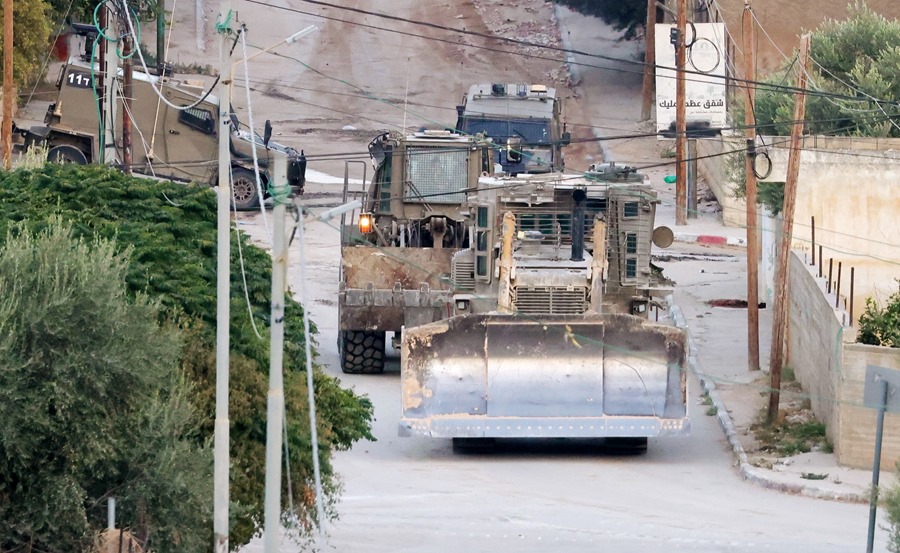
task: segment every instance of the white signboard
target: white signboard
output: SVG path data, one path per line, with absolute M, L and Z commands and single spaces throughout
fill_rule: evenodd
M 724 128 L 726 124 L 726 112 L 725 59 L 727 54 L 725 43 L 725 27 L 723 23 L 698 23 L 686 27 L 686 44 L 691 47 L 686 50 L 685 83 L 686 119 L 687 123 L 708 122 L 711 128 Z M 670 31 L 676 26 L 669 24 L 656 24 L 655 32 L 656 74 L 656 108 L 657 132 L 673 129 L 676 116 L 676 89 L 675 48 L 670 41 Z M 696 28 L 696 38 L 692 29 Z

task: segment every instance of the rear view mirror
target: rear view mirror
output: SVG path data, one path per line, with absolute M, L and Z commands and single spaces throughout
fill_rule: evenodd
M 267 147 L 272 135 L 272 125 L 270 120 L 266 120 L 265 123 L 264 130 L 263 143 L 265 147 Z

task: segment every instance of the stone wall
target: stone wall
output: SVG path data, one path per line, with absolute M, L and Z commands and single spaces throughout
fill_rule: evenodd
M 867 364 L 896 369 L 900 369 L 900 349 L 854 343 L 844 345 L 839 401 L 840 405 L 839 442 L 834 442 L 838 460 L 842 464 L 857 468 L 871 468 L 873 463 L 874 449 L 874 434 L 876 423 L 876 411 L 862 406 L 862 400 Z M 900 414 L 887 413 L 885 417 L 882 450 L 882 470 L 896 471 L 896 462 L 900 459 Z

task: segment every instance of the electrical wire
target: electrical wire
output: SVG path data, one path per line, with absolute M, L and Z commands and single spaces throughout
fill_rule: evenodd
M 274 244 L 272 235 L 270 234 L 263 199 L 265 198 L 262 187 L 257 150 L 257 136 L 254 125 L 251 97 L 249 83 L 245 80 L 245 85 L 249 131 L 254 173 L 259 205 L 260 210 L 270 244 Z M 243 64 L 244 75 L 249 75 L 247 58 L 246 35 L 246 27 L 242 25 L 238 33 L 242 42 Z

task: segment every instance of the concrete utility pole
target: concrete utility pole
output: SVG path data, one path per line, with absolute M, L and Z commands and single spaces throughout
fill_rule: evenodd
M 767 416 L 769 423 L 773 422 L 777 419 L 780 397 L 781 375 L 783 364 L 785 330 L 787 323 L 789 308 L 787 295 L 790 247 L 791 242 L 797 183 L 800 165 L 801 141 L 805 116 L 807 77 L 809 60 L 810 34 L 806 34 L 801 37 L 799 60 L 799 71 L 792 127 L 789 158 L 784 195 L 783 222 L 783 232 L 779 248 L 778 265 L 776 274 L 775 309 L 770 367 L 771 387 Z
M 218 141 L 217 249 L 216 392 L 216 412 L 214 438 L 214 553 L 229 553 L 229 464 L 230 460 L 229 403 L 230 307 L 230 211 L 232 196 L 230 178 L 230 88 L 232 79 L 229 42 L 230 34 L 230 23 L 232 15 L 231 0 L 220 0 L 219 26 L 225 27 L 219 33 L 220 63 Z
M 105 84 L 107 41 L 100 38 L 98 48 L 98 63 L 99 69 L 96 74 L 96 86 L 98 97 L 100 131 L 99 136 L 98 162 L 105 163 L 105 141 L 106 137 L 105 128 L 105 124 L 107 116 L 105 102 L 107 96 L 104 88 Z M 105 3 L 99 7 L 98 22 L 101 29 L 106 29 L 107 25 L 108 9 Z
M 133 90 L 132 82 L 133 80 L 133 62 L 132 57 L 134 45 L 133 37 L 128 33 L 123 36 L 123 93 L 122 135 L 123 147 L 123 168 L 124 172 L 130 174 L 132 170 L 133 159 L 132 155 L 133 151 L 132 144 L 132 113 L 131 109 Z
M 648 0 L 647 5 L 647 13 L 645 33 L 645 54 L 642 90 L 642 103 L 641 120 L 649 120 L 652 115 L 652 102 L 654 85 L 655 67 L 655 29 L 657 9 L 657 0 Z
M 14 39 L 13 24 L 13 0 L 4 0 L 3 72 L 2 130 L 1 128 L 4 165 L 5 170 L 10 170 L 12 163 L 12 121 L 14 108 L 15 92 L 13 77 L 13 43 Z
M 157 26 L 156 49 L 158 73 L 162 77 L 164 73 L 165 61 L 165 0 L 157 0 L 156 12 Z
M 273 237 L 271 297 L 271 322 L 269 384 L 267 396 L 267 425 L 264 512 L 264 552 L 269 553 L 277 553 L 279 548 L 282 510 L 281 506 L 282 464 L 282 438 L 284 414 L 283 359 L 286 276 L 288 264 L 288 249 L 285 237 L 285 227 L 286 209 L 285 201 L 276 196 L 273 211 Z M 287 158 L 279 152 L 275 157 L 274 176 L 275 187 L 287 187 Z
M 687 170 L 686 157 L 686 94 L 685 87 L 686 39 L 685 41 L 687 0 L 679 0 L 677 23 L 676 60 L 676 225 L 686 225 L 687 199 L 686 174 Z
M 755 60 L 756 44 L 752 22 L 751 0 L 746 0 L 743 15 L 743 47 L 745 67 L 746 90 L 745 117 L 747 144 L 746 169 L 747 286 L 748 324 L 748 361 L 749 371 L 760 370 L 759 347 L 758 269 L 759 255 L 759 240 L 757 224 L 757 182 L 755 170 L 755 148 L 756 136 L 754 107 L 755 89 L 751 81 L 756 81 Z

